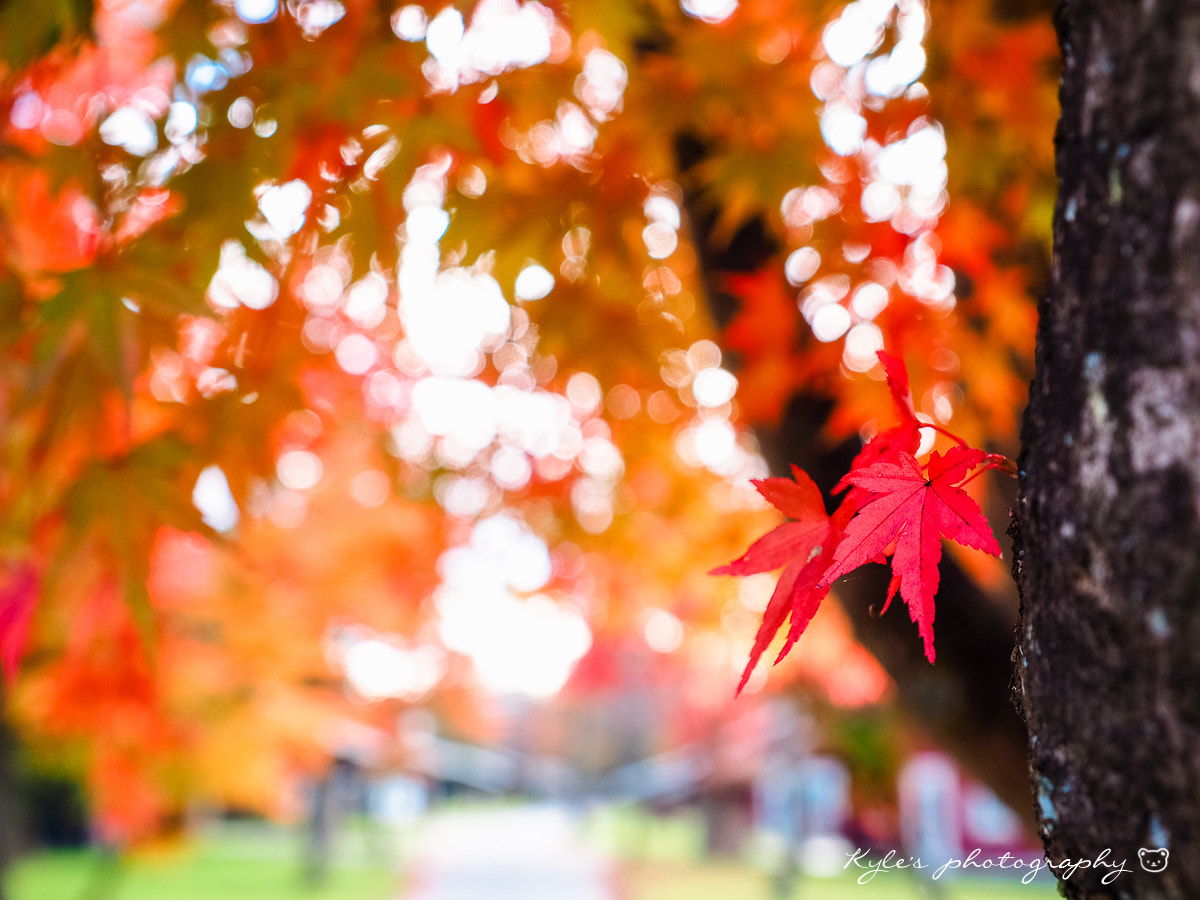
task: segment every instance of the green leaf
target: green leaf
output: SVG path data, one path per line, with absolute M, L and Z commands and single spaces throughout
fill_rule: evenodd
M 39 0 L 33 3 L 22 0 L 1 0 L 0 5 L 0 52 L 8 66 L 17 69 L 24 68 L 62 43 L 68 43 L 78 38 L 92 39 L 93 0 Z
M 25 313 L 26 298 L 23 285 L 20 279 L 11 272 L 0 276 L 0 346 L 11 344 L 23 334 L 27 325 Z
M 166 318 L 173 324 L 178 314 L 211 315 L 213 311 L 205 299 L 205 294 L 219 263 L 219 248 L 198 246 L 188 242 L 182 229 L 172 223 L 166 223 L 149 232 L 120 253 L 112 273 L 115 288 L 121 296 L 131 298 L 146 312 Z

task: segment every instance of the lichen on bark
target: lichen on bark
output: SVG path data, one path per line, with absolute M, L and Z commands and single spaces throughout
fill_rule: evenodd
M 1059 7 L 1057 22 L 1063 55 L 1062 114 L 1056 139 L 1059 183 L 1051 286 L 1040 307 L 1037 365 L 1024 427 L 1018 517 L 1022 544 L 1014 567 L 1022 593 L 1022 618 L 1014 660 L 1014 688 L 1030 733 L 1031 781 L 1048 859 L 1093 859 L 1106 850 L 1130 871 L 1107 881 L 1105 869 L 1079 869 L 1061 885 L 1069 898 L 1193 898 L 1200 892 L 1200 471 L 1200 204 L 1200 4 L 1176 2 L 1091 4 L 1070 0 Z M 1147 872 L 1139 863 L 1140 848 L 1171 850 L 1166 870 Z

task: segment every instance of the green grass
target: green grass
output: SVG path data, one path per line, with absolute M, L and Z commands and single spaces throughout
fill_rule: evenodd
M 326 885 L 319 889 L 307 888 L 302 877 L 302 837 L 293 831 L 256 823 L 235 823 L 203 831 L 195 841 L 176 852 L 129 859 L 118 864 L 88 851 L 44 853 L 21 860 L 6 878 L 7 900 L 392 900 L 402 893 L 395 860 L 412 836 L 351 826 L 342 833 Z M 598 809 L 585 824 L 585 837 L 597 850 L 620 861 L 623 900 L 779 900 L 764 866 L 744 861 L 712 861 L 703 858 L 702 821 L 695 813 L 656 818 L 632 807 Z M 862 886 L 848 872 L 831 879 L 799 876 L 785 900 L 1050 900 L 1058 894 L 1052 884 L 1023 885 L 1011 880 L 976 878 L 945 879 L 933 884 L 902 872 L 884 871 Z
M 399 894 L 399 879 L 386 854 L 388 836 L 376 835 L 379 846 L 372 847 L 362 833 L 344 835 L 324 884 L 318 888 L 309 887 L 304 880 L 300 837 L 295 833 L 259 824 L 247 824 L 207 831 L 189 845 L 177 851 L 116 861 L 91 851 L 44 852 L 20 860 L 6 876 L 6 889 L 10 900 L 389 900 Z
M 1056 888 L 1051 884 L 1024 885 L 1020 882 L 963 878 L 929 883 L 904 874 L 892 872 L 881 874 L 862 886 L 849 877 L 827 878 L 798 878 L 786 900 L 934 900 L 1048 900 L 1059 897 Z M 776 900 L 769 877 L 762 871 L 744 863 L 636 861 L 624 866 L 622 878 L 627 898 L 633 900 Z
M 744 861 L 716 861 L 703 858 L 702 820 L 695 812 L 657 818 L 633 807 L 607 807 L 598 809 L 585 824 L 585 835 L 592 845 L 621 861 L 624 896 L 631 900 L 779 900 L 765 867 Z M 834 878 L 797 877 L 785 900 L 989 900 L 1050 900 L 1059 896 L 1053 882 L 1043 881 L 1028 886 L 1012 879 L 977 877 L 943 878 L 934 883 L 905 872 L 883 871 L 861 886 L 854 879 L 863 872 L 845 872 Z
M 699 859 L 703 854 L 703 821 L 698 813 L 691 811 L 665 816 L 654 816 L 634 806 L 600 806 L 590 814 L 584 824 L 583 830 L 585 838 L 590 844 L 609 856 L 624 860 L 687 861 Z

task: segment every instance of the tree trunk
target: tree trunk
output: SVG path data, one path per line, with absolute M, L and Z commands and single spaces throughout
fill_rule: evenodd
M 1029 727 L 1032 777 L 1048 860 L 1124 861 L 1126 872 L 1114 878 L 1111 867 L 1058 872 L 1068 898 L 1192 898 L 1200 896 L 1200 555 L 1200 102 L 1200 4 L 1172 0 L 1090 3 L 1068 0 L 1058 10 L 1057 23 L 1064 59 L 1057 150 L 1059 185 L 1051 285 L 1040 311 L 1037 367 L 1025 423 L 1015 565 L 1023 606 L 1015 663 L 1017 698 Z M 1140 849 L 1171 851 L 1165 870 L 1147 872 L 1138 861 Z
M 16 740 L 11 730 L 0 716 L 0 900 L 4 900 L 7 895 L 5 885 L 8 872 L 19 851 L 22 811 L 15 770 Z M 0 685 L 0 711 L 4 706 L 4 688 Z

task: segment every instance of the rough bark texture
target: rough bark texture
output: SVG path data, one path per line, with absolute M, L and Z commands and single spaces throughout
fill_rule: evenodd
M 1095 859 L 1106 850 L 1130 872 L 1103 883 L 1107 870 L 1078 870 L 1061 884 L 1070 898 L 1200 898 L 1200 18 L 1200 3 L 1175 0 L 1089 3 L 1067 0 L 1056 14 L 1064 61 L 1057 152 L 1059 184 L 1052 283 L 1040 312 L 1037 370 L 1026 415 L 1019 520 L 1023 550 L 1015 568 L 1023 594 L 1023 614 L 1015 660 L 1018 695 L 1030 732 L 1032 775 L 1048 859 Z M 1138 849 L 1168 848 L 1170 862 L 1161 874 L 1142 870 Z
M 10 731 L 0 719 L 0 900 L 5 900 L 6 894 L 4 883 L 6 872 L 18 853 L 18 830 L 20 810 L 14 770 L 14 753 L 15 741 Z M 0 709 L 3 709 L 3 690 L 0 688 Z

